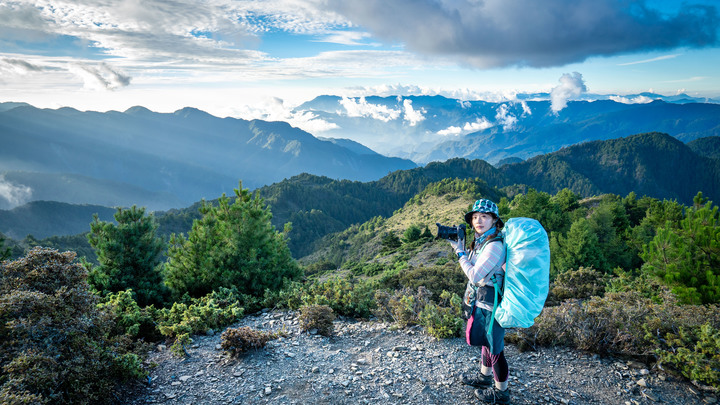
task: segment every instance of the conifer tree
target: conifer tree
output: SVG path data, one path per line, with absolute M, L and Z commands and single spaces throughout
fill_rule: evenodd
M 165 245 L 161 238 L 156 237 L 157 226 L 154 221 L 154 217 L 145 215 L 145 209 L 134 206 L 129 209 L 118 209 L 114 216 L 117 225 L 99 220 L 97 214 L 91 224 L 91 231 L 88 235 L 88 240 L 96 252 L 99 264 L 90 271 L 89 283 L 102 293 L 106 294 L 131 289 L 138 304 L 142 306 L 163 304 L 167 292 L 162 279 L 162 255 Z
M 691 304 L 720 303 L 720 221 L 717 207 L 702 197 L 701 193 L 694 199 L 694 206 L 687 209 L 685 216 L 676 227 L 670 220 L 660 228 L 652 241 L 645 246 L 641 255 L 645 262 L 643 269 L 657 277 L 670 287 L 682 303 Z
M 582 218 L 572 224 L 566 236 L 553 233 L 550 240 L 551 256 L 551 277 L 568 270 L 577 269 L 581 267 L 592 267 L 598 269 L 605 269 L 605 259 L 598 245 L 598 237 L 594 231 L 591 223 L 588 219 Z
M 267 289 L 276 290 L 281 288 L 285 281 L 298 278 L 302 271 L 292 258 L 284 234 L 290 231 L 287 226 L 284 233 L 278 233 L 271 222 L 272 214 L 258 194 L 253 195 L 241 185 L 235 191 L 236 197 L 233 203 L 223 194 L 217 206 L 204 202 L 200 209 L 203 218 L 195 221 L 187 237 L 176 235 L 171 236 L 165 273 L 167 285 L 177 298 L 187 292 L 191 297 L 201 297 L 220 287 L 235 288 L 241 293 L 259 296 Z
M 4 245 L 5 245 L 5 238 L 1 233 L 0 235 L 0 262 L 1 262 L 10 258 L 11 254 L 11 252 L 10 248 L 6 248 Z

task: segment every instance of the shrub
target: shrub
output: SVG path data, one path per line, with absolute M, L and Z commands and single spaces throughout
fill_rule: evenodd
M 581 267 L 578 269 L 560 273 L 555 280 L 547 301 L 556 303 L 568 299 L 585 299 L 594 296 L 601 296 L 604 294 L 607 277 L 592 268 Z
M 171 350 L 178 355 L 184 354 L 184 345 L 191 341 L 190 336 L 211 329 L 217 329 L 230 324 L 242 317 L 244 310 L 240 305 L 240 297 L 235 291 L 224 288 L 220 288 L 204 297 L 197 299 L 186 298 L 180 302 L 175 302 L 171 308 L 163 308 L 158 311 L 158 329 L 162 335 L 175 340 Z
M 398 283 L 402 287 L 415 290 L 422 285 L 432 293 L 432 296 L 439 297 L 444 290 L 449 291 L 464 292 L 467 282 L 467 278 L 457 264 L 457 262 L 449 262 L 442 266 L 428 266 L 410 267 L 403 271 L 398 272 Z
M 675 296 L 666 294 L 659 303 L 637 292 L 630 291 L 621 293 L 606 293 L 604 297 L 593 297 L 585 301 L 569 300 L 556 307 L 546 307 L 534 325 L 527 329 L 517 330 L 514 335 L 508 335 L 508 339 L 523 349 L 537 345 L 564 345 L 597 353 L 636 357 L 646 360 L 657 360 L 678 368 L 682 375 L 708 383 L 718 387 L 720 383 L 717 377 L 720 347 L 720 309 L 716 306 L 678 305 Z
M 312 329 L 316 329 L 318 333 L 324 336 L 330 336 L 333 332 L 334 327 L 333 322 L 335 315 L 332 309 L 326 305 L 310 305 L 299 308 L 301 313 L 299 317 L 300 324 L 302 331 L 308 331 Z
M 74 261 L 75 254 L 71 252 L 60 253 L 54 250 L 35 247 L 24 257 L 15 261 L 0 263 L 0 381 L 0 403 L 81 404 L 105 402 L 119 382 L 143 376 L 139 356 L 128 351 L 125 336 L 112 336 L 113 325 L 112 317 L 97 308 L 97 297 L 90 292 L 85 269 Z
M 127 290 L 108 295 L 98 307 L 114 316 L 115 324 L 117 330 L 116 334 L 124 334 L 135 340 L 156 341 L 160 340 L 162 336 L 156 327 L 155 321 L 158 311 L 152 306 L 141 308 L 135 300 L 131 290 Z
M 266 343 L 279 337 L 280 333 L 271 333 L 255 330 L 249 327 L 242 327 L 238 328 L 227 328 L 221 335 L 221 345 L 222 349 L 227 351 L 236 356 L 254 349 L 259 349 L 264 347 Z
M 327 305 L 340 315 L 365 318 L 369 316 L 374 306 L 373 294 L 373 287 L 371 283 L 367 281 L 350 279 L 338 277 L 333 277 L 324 281 L 312 283 L 296 290 L 300 298 L 294 301 L 298 302 L 302 305 Z
M 428 333 L 432 336 L 438 338 L 449 338 L 459 336 L 464 323 L 461 317 L 462 309 L 462 298 L 456 294 L 452 294 L 444 290 L 440 295 L 441 301 L 438 305 L 429 301 L 419 314 L 420 324 L 425 327 Z
M 428 303 L 432 293 L 424 287 L 420 286 L 416 291 L 406 288 L 389 293 L 385 291 L 378 291 L 375 293 L 376 307 L 374 314 L 380 319 L 392 321 L 402 328 L 420 323 L 419 315 Z

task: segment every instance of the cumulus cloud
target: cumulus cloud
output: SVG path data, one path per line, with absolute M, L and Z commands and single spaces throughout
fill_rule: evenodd
M 496 119 L 497 123 L 503 127 L 503 130 L 508 131 L 513 130 L 519 119 L 511 113 L 507 104 L 501 104 L 496 111 Z
M 344 107 L 346 115 L 350 117 L 368 117 L 385 122 L 388 122 L 399 118 L 402 112 L 400 109 L 393 109 L 383 105 L 374 104 L 368 103 L 364 96 L 357 99 L 344 97 L 340 100 L 340 104 Z
M 549 67 L 581 62 L 592 56 L 607 56 L 633 52 L 667 50 L 680 47 L 699 48 L 717 45 L 720 20 L 716 6 L 683 4 L 672 14 L 661 13 L 649 0 L 622 1 L 612 0 L 487 0 L 483 1 L 467 0 L 336 0 L 325 3 L 328 8 L 337 12 L 352 22 L 369 30 L 373 35 L 390 43 L 403 43 L 408 49 L 428 55 L 448 57 L 481 68 L 516 66 Z
M 571 74 L 563 74 L 559 80 L 560 84 L 552 89 L 550 94 L 551 98 L 551 109 L 556 114 L 567 106 L 567 102 L 572 98 L 577 98 L 583 93 L 587 91 L 582 75 L 576 71 Z
M 403 100 L 404 116 L 404 120 L 408 122 L 410 126 L 414 126 L 425 119 L 424 113 L 426 113 L 426 109 L 422 108 L 418 110 L 415 110 L 412 105 L 412 100 L 406 99 Z
M 462 127 L 456 126 L 451 126 L 443 130 L 437 132 L 438 135 L 447 136 L 457 136 L 480 131 L 490 128 L 495 125 L 484 117 L 480 117 L 474 122 L 466 122 Z
M 101 89 L 112 90 L 128 86 L 130 84 L 131 78 L 113 69 L 106 64 L 102 62 L 94 66 L 80 63 L 75 63 L 70 66 L 69 70 L 84 80 L 85 87 L 91 89 L 97 90 Z
M 32 196 L 32 190 L 30 187 L 20 184 L 15 184 L 6 180 L 4 175 L 0 175 L 0 198 L 6 201 L 12 207 L 24 204 L 29 201 Z

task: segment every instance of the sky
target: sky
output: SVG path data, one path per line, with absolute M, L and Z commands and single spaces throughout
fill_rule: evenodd
M 720 97 L 720 1 L 714 0 L 303 0 L 0 0 L 0 102 L 26 102 L 41 108 L 73 107 L 85 111 L 122 111 L 137 104 L 158 112 L 170 112 L 189 106 L 220 116 L 289 120 L 311 131 L 322 132 L 322 123 L 313 122 L 314 116 L 289 112 L 298 104 L 324 94 L 345 96 L 438 94 L 464 100 L 509 100 L 519 93 L 552 92 L 554 109 L 584 93 L 626 95 L 648 92 L 669 95 L 684 93 L 697 97 Z

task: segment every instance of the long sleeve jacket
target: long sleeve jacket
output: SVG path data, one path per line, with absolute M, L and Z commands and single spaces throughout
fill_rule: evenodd
M 499 286 L 501 286 L 504 278 L 504 266 L 506 259 L 506 249 L 502 240 L 495 240 L 484 245 L 481 243 L 476 242 L 476 249 L 472 251 L 466 256 L 462 256 L 459 260 L 460 266 L 468 278 L 469 282 L 478 287 L 488 286 L 493 287 L 492 275 L 495 275 L 495 279 Z M 489 306 L 481 301 L 477 301 L 477 306 L 491 310 L 493 306 Z

